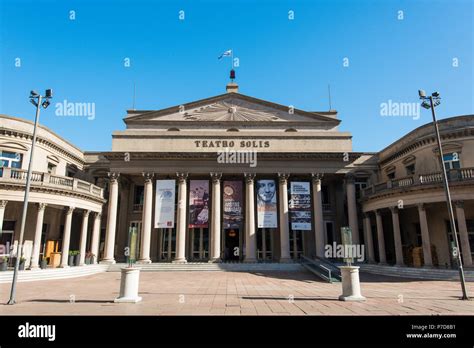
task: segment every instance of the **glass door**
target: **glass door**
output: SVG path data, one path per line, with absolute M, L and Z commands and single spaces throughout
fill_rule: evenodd
M 290 244 L 290 257 L 295 260 L 298 260 L 303 254 L 303 231 L 293 230 L 290 231 L 290 236 L 289 240 Z
M 192 242 L 191 241 L 192 249 L 192 260 L 197 261 L 203 261 L 209 259 L 209 228 L 194 228 L 190 230 L 191 234 Z
M 176 251 L 176 234 L 174 228 L 169 228 L 167 229 L 161 229 L 161 236 L 162 240 L 161 247 L 162 245 L 161 256 L 161 260 L 163 261 L 167 261 L 171 262 L 175 257 Z
M 274 229 L 260 228 L 257 232 L 257 259 L 260 261 L 271 261 L 273 257 L 273 241 Z

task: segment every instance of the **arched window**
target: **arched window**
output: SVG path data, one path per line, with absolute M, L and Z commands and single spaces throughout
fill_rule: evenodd
M 226 130 L 228 131 L 226 132 L 238 132 L 240 131 L 236 128 L 231 128 Z
M 167 131 L 180 131 L 180 129 L 176 128 L 171 128 L 167 129 Z
M 286 132 L 296 132 L 298 131 L 294 128 L 289 128 L 284 131 Z

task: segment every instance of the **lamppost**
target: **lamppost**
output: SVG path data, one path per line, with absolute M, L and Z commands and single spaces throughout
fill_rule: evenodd
M 36 114 L 33 132 L 32 144 L 28 169 L 22 214 L 19 240 L 16 253 L 16 259 L 11 290 L 10 298 L 7 304 L 11 305 L 15 304 L 16 286 L 17 281 L 20 258 L 22 254 L 21 252 L 24 234 L 28 205 L 28 200 L 31 180 L 33 159 L 36 140 L 36 136 L 37 126 L 39 122 L 40 111 L 41 107 L 46 109 L 50 104 L 50 100 L 52 97 L 52 90 L 48 88 L 45 92 L 45 96 L 42 96 L 34 91 L 30 91 L 30 102 L 36 106 Z
M 431 96 L 426 96 L 425 90 L 419 90 L 419 96 L 422 101 L 423 99 L 421 106 L 432 111 L 433 124 L 435 131 L 439 152 L 439 160 L 442 173 L 444 188 L 446 196 L 447 205 L 450 221 L 451 229 L 455 243 L 456 251 L 456 255 L 452 255 L 457 258 L 458 267 L 460 276 L 462 291 L 462 300 L 468 300 L 468 297 L 465 282 L 465 278 L 461 259 L 457 230 L 454 218 L 452 203 L 451 198 L 447 176 L 446 169 L 444 165 L 444 160 L 439 131 L 434 108 L 440 104 L 440 97 L 438 92 L 434 92 Z

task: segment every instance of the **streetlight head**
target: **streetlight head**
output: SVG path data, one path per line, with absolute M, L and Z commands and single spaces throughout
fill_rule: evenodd
M 38 105 L 38 104 L 34 99 L 30 99 L 30 101 L 36 108 Z
M 424 90 L 419 90 L 418 93 L 419 93 L 419 97 L 422 98 L 426 97 L 426 94 Z
M 31 92 L 30 90 L 30 98 L 35 98 L 39 96 L 39 95 L 36 91 L 32 90 Z
M 431 107 L 430 103 L 426 102 L 428 101 L 423 101 L 421 105 L 422 107 L 426 109 L 430 109 Z
M 49 100 L 47 98 L 42 104 L 43 108 L 46 109 L 50 104 Z
M 433 92 L 432 95 L 434 97 L 439 97 L 439 93 L 437 92 Z
M 45 95 L 46 98 L 52 98 L 52 89 L 47 89 Z

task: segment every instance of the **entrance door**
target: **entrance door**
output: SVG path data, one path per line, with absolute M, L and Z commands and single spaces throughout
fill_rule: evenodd
M 171 262 L 174 258 L 176 253 L 176 233 L 174 228 L 169 228 L 167 229 L 161 229 L 161 236 L 162 240 L 161 247 L 161 260 L 163 261 L 167 261 Z
M 300 258 L 302 256 L 303 252 L 303 231 L 299 231 L 295 230 L 294 231 L 290 231 L 290 257 L 296 260 Z
M 273 240 L 274 230 L 265 228 L 259 228 L 257 232 L 257 259 L 263 261 L 271 261 L 273 257 Z
M 191 234 L 192 242 L 191 241 L 192 249 L 192 260 L 197 261 L 203 261 L 209 259 L 209 228 L 194 228 L 190 230 Z
M 224 232 L 225 236 L 224 247 L 224 260 L 236 261 L 240 261 L 240 229 L 225 229 Z

